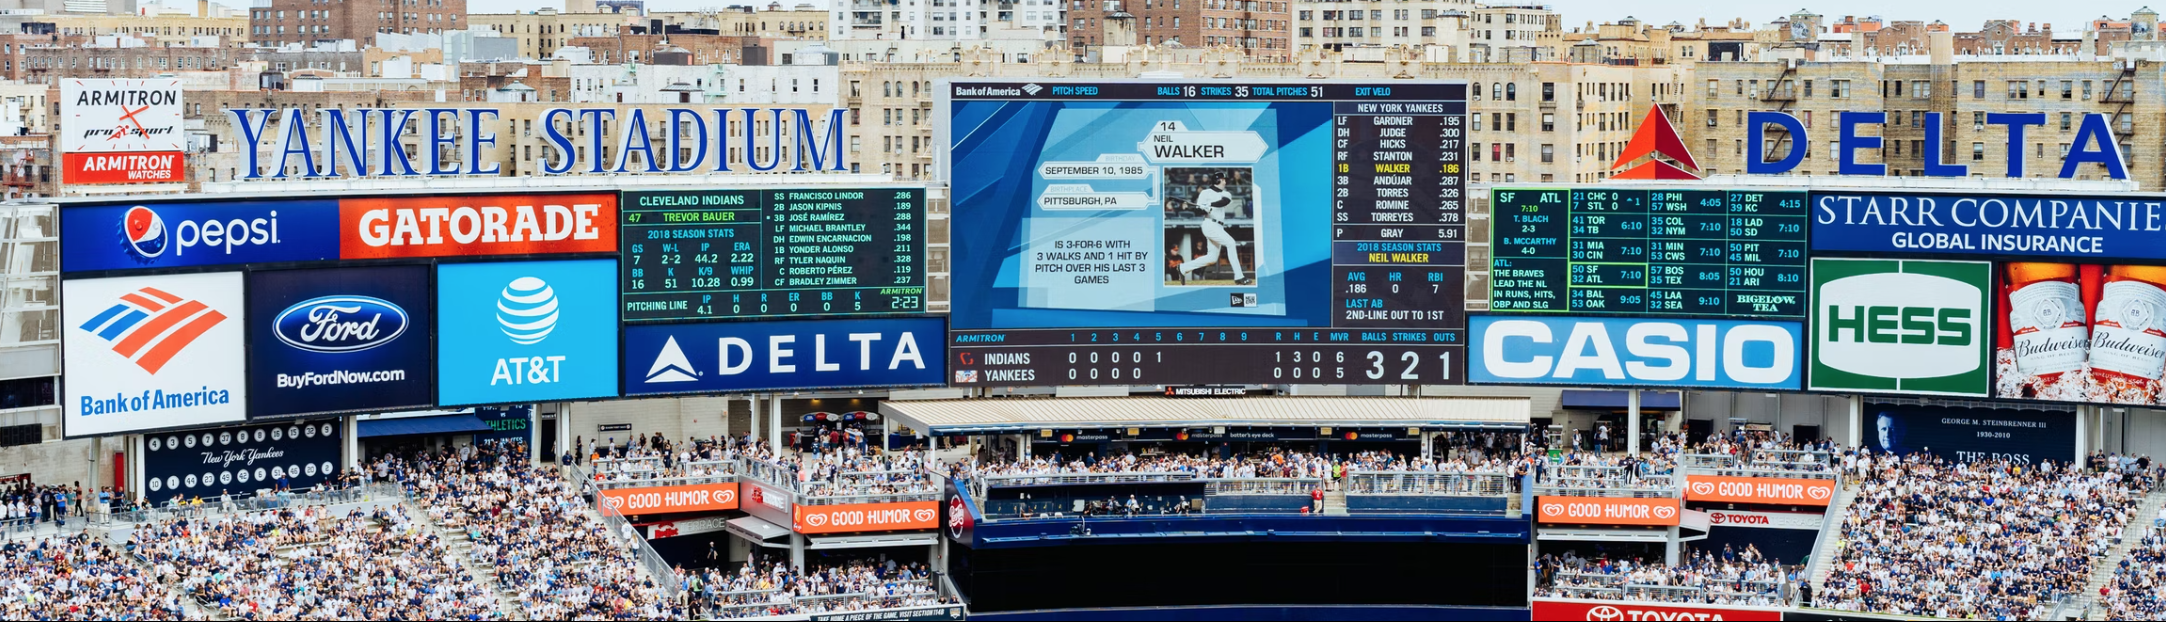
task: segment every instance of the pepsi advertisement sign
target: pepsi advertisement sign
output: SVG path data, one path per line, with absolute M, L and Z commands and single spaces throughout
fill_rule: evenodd
M 617 284 L 616 259 L 439 265 L 437 299 L 438 397 L 441 405 L 515 404 L 614 397 L 618 395 Z
M 77 272 L 326 260 L 339 258 L 338 203 L 333 200 L 120 204 L 65 207 L 61 211 L 62 272 Z
M 625 331 L 624 387 L 627 395 L 703 392 L 739 392 L 826 388 L 942 385 L 945 376 L 945 322 L 939 318 L 897 318 L 628 326 Z
M 429 337 L 433 319 L 429 289 L 429 269 L 425 266 L 390 266 L 382 267 L 264 271 L 248 274 L 250 361 L 250 418 L 370 410 L 392 410 L 430 406 L 433 392 Z
M 1479 316 L 1473 318 L 1468 378 L 1476 384 L 1545 384 L 1591 386 L 1636 386 L 1800 390 L 1802 382 L 1802 323 L 1573 317 L 1538 318 Z

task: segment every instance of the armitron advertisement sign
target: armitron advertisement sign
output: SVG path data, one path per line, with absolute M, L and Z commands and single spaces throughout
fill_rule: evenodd
M 931 501 L 915 502 L 832 505 L 794 505 L 793 510 L 793 530 L 803 534 L 819 534 L 865 532 L 929 530 L 938 528 L 939 503 Z
M 1537 599 L 1532 602 L 1532 620 L 1609 622 L 1677 621 L 1778 621 L 1783 619 L 1781 610 L 1731 607 L 1657 605 L 1611 601 L 1549 600 Z
M 1698 502 L 1825 506 L 1829 504 L 1834 492 L 1834 480 L 1775 478 L 1703 476 L 1687 476 L 1686 500 Z
M 729 482 L 674 486 L 610 489 L 599 490 L 605 505 L 624 515 L 733 510 L 739 507 L 737 483 Z
M 611 253 L 617 251 L 617 197 L 612 193 L 537 195 L 453 195 L 344 199 L 339 202 L 342 259 L 367 259 L 585 253 Z
M 1680 524 L 1681 507 L 1677 499 L 1540 496 L 1537 503 L 1537 522 L 1541 524 L 1640 526 L 1676 526 Z
M 145 79 L 70 79 L 61 81 L 60 122 L 63 184 L 102 184 L 185 181 L 182 91 L 178 78 Z

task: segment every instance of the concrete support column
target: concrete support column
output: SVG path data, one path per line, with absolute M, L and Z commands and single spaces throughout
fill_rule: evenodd
M 807 536 L 797 533 L 791 533 L 790 540 L 791 568 L 802 573 L 805 567 L 805 555 L 807 548 Z
M 758 394 L 748 395 L 750 432 L 751 438 L 756 440 L 764 437 L 763 412 L 763 403 Z
M 339 423 L 341 428 L 342 440 L 343 466 L 348 469 L 357 469 L 362 465 L 364 457 L 360 454 L 358 434 L 358 418 L 354 416 L 345 416 L 340 418 Z
M 1845 441 L 1847 446 L 1854 448 L 1862 446 L 1864 407 L 1862 396 L 1853 395 L 1848 398 L 1848 407 L 1849 415 Z
M 883 415 L 881 419 L 881 430 L 880 447 L 884 452 L 891 449 L 889 442 L 894 428 L 892 417 Z
M 2091 413 L 2095 407 L 2087 406 L 2077 406 L 2075 414 L 2076 436 L 2075 456 L 2078 463 L 2082 463 L 2088 455 L 2092 446 L 2091 441 Z
M 557 428 L 556 441 L 556 450 L 561 460 L 564 455 L 572 453 L 575 449 L 572 444 L 573 438 L 571 421 L 572 413 L 569 402 L 559 404 L 559 409 L 555 424 Z M 575 460 L 582 458 L 584 456 L 577 456 Z
M 540 404 L 529 404 L 528 431 L 527 445 L 530 464 L 537 464 L 541 462 L 540 437 Z
M 778 393 L 770 396 L 769 422 L 770 426 L 769 432 L 772 452 L 778 456 L 783 455 L 784 441 L 782 433 L 782 410 L 781 406 L 782 396 Z
M 1636 389 L 1628 390 L 1627 454 L 1631 456 L 1639 456 L 1640 448 L 1641 414 L 1641 392 Z

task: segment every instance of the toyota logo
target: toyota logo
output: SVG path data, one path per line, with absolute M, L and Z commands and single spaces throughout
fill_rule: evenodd
M 1541 513 L 1546 516 L 1556 517 L 1564 514 L 1564 508 L 1562 504 L 1551 503 L 1549 504 L 1543 504 L 1541 508 Z
M 1658 506 L 1653 508 L 1653 514 L 1656 518 L 1666 520 L 1675 516 L 1677 511 L 1676 508 L 1665 506 Z
M 912 516 L 915 522 L 928 523 L 933 521 L 935 513 L 933 509 L 918 509 L 913 511 Z
M 1809 497 L 1816 500 L 1827 500 L 1832 494 L 1832 486 L 1816 486 L 1808 487 L 1806 492 Z
M 1719 525 L 1725 523 L 1727 519 L 1726 514 L 1710 512 L 1710 524 Z
M 1623 612 L 1614 606 L 1603 605 L 1588 609 L 1585 619 L 1591 622 L 1614 622 L 1623 620 L 1624 616 Z
M 814 527 L 823 527 L 827 522 L 827 517 L 825 513 L 813 513 L 807 515 L 804 520 L 808 525 Z
M 1693 495 L 1712 495 L 1715 491 L 1715 487 L 1713 483 L 1709 482 L 1694 482 L 1690 484 Z

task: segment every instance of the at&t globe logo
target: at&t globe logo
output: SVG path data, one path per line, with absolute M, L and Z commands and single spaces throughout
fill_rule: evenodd
M 546 339 L 555 327 L 559 318 L 557 298 L 553 289 L 542 279 L 530 276 L 515 279 L 503 289 L 497 305 L 497 320 L 503 333 L 514 342 L 521 345 L 534 345 Z
M 169 246 L 171 238 L 163 220 L 155 211 L 143 206 L 135 206 L 127 211 L 122 220 L 122 233 L 127 252 L 137 260 L 147 262 L 163 255 Z

